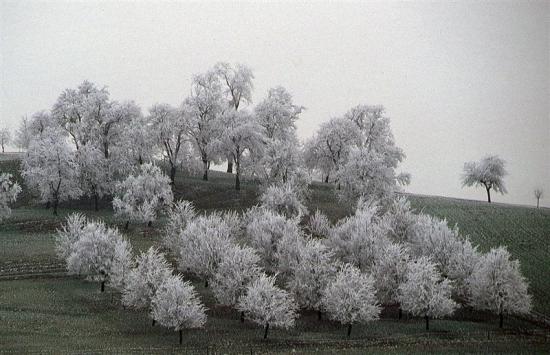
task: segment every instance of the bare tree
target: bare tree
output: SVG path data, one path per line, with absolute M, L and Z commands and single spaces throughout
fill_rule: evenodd
M 534 191 L 535 198 L 537 199 L 537 208 L 539 208 L 539 204 L 541 197 L 542 199 L 543 194 L 543 190 L 540 188 L 536 188 Z

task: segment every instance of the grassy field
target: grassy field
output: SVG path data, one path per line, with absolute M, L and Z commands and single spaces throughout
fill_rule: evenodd
M 548 329 L 526 320 L 508 317 L 503 331 L 499 330 L 496 317 L 463 309 L 451 319 L 432 321 L 430 332 L 425 332 L 422 319 L 396 320 L 396 310 L 386 309 L 380 321 L 368 325 L 354 327 L 351 340 L 346 339 L 344 327 L 326 320 L 318 321 L 315 314 L 305 313 L 299 318 L 296 328 L 288 331 L 274 329 L 267 341 L 262 340 L 262 330 L 251 323 L 240 324 L 235 311 L 215 305 L 209 290 L 204 288 L 201 282 L 193 281 L 208 309 L 207 329 L 184 332 L 184 345 L 177 345 L 177 333 L 158 326 L 152 327 L 146 313 L 126 310 L 120 305 L 119 295 L 109 292 L 99 293 L 99 285 L 66 275 L 62 263 L 55 258 L 53 236 L 66 215 L 77 210 L 91 217 L 104 219 L 107 223 L 121 226 L 121 222 L 114 219 L 108 201 L 102 201 L 100 211 L 95 212 L 87 200 L 62 204 L 58 218 L 35 202 L 26 192 L 16 204 L 12 218 L 0 224 L 0 352 L 71 353 L 75 352 L 162 353 L 178 352 L 195 353 L 255 353 L 322 352 L 376 353 L 475 352 L 550 352 L 550 340 Z M 523 271 L 530 281 L 536 312 L 550 315 L 550 288 L 547 284 L 550 276 L 550 210 L 501 205 L 437 197 L 409 196 L 412 206 L 417 210 L 444 218 L 457 226 L 485 251 L 492 246 L 507 245 L 514 256 L 521 260 Z M 258 188 L 253 184 L 244 183 L 241 192 L 234 192 L 232 177 L 222 173 L 212 173 L 210 182 L 203 182 L 198 178 L 178 177 L 176 197 L 192 200 L 199 210 L 224 209 L 245 209 L 256 203 Z M 322 184 L 314 184 L 309 203 L 310 210 L 320 209 L 335 221 L 350 212 L 349 206 L 337 203 L 331 189 Z M 135 250 L 143 250 L 159 242 L 162 219 L 149 228 L 134 225 L 125 233 Z M 17 172 L 18 161 L 0 160 L 0 171 Z

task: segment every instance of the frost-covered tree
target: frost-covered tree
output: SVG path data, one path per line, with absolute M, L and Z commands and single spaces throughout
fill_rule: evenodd
M 301 307 L 318 311 L 320 316 L 322 308 L 321 299 L 324 291 L 329 283 L 336 273 L 337 267 L 333 259 L 333 253 L 319 240 L 313 238 L 309 238 L 298 248 L 298 262 L 292 265 L 290 280 L 287 286 L 295 299 Z
M 243 64 L 237 63 L 233 65 L 225 62 L 219 62 L 214 66 L 214 70 L 218 75 L 221 84 L 223 88 L 224 98 L 227 106 L 237 112 L 242 103 L 248 104 L 252 103 L 252 98 L 253 82 L 254 76 L 252 70 L 247 66 Z M 227 152 L 227 158 L 228 162 L 227 173 L 233 173 L 233 160 L 231 152 Z
M 119 263 L 118 257 L 122 256 L 124 257 L 131 253 L 130 251 L 121 253 L 122 250 L 131 248 L 129 244 L 121 235 L 117 229 L 110 228 L 101 222 L 90 222 L 84 228 L 81 235 L 75 243 L 72 251 L 66 260 L 69 273 L 86 276 L 88 279 L 101 282 L 101 292 L 103 292 L 105 283 L 112 281 L 112 277 L 116 271 L 120 271 L 114 267 Z M 121 275 L 117 274 L 117 277 Z
M 75 159 L 79 165 L 80 181 L 85 195 L 93 199 L 94 203 L 94 207 L 97 212 L 99 199 L 111 193 L 114 188 L 114 177 L 112 167 L 108 159 L 104 157 L 104 154 L 99 147 L 93 144 L 87 144 L 81 146 L 79 150 L 75 152 Z
M 136 309 L 144 309 L 150 307 L 152 299 L 162 283 L 166 281 L 173 273 L 163 254 L 153 247 L 150 247 L 146 252 L 142 252 L 136 259 L 136 267 L 129 272 L 125 286 L 123 290 L 123 294 L 122 301 L 124 305 Z
M 358 129 L 351 121 L 341 118 L 334 118 L 329 121 L 322 124 L 314 137 L 306 144 L 305 155 L 306 165 L 321 172 L 325 175 L 325 182 L 329 182 L 329 177 L 337 178 L 336 174 L 346 161 L 351 148 L 360 144 L 360 134 Z
M 295 218 L 299 219 L 308 213 L 307 208 L 301 200 L 299 194 L 291 183 L 287 182 L 280 185 L 273 185 L 267 188 L 267 189 L 260 197 L 261 206 L 276 213 L 284 216 L 288 218 Z
M 55 236 L 55 248 L 58 258 L 65 261 L 75 250 L 75 245 L 84 233 L 88 222 L 87 218 L 82 213 L 71 213 L 66 219 L 66 221 L 57 232 Z
M 417 316 L 424 316 L 426 323 L 426 330 L 429 330 L 429 318 L 440 318 L 452 314 L 457 306 L 451 297 L 452 287 L 450 281 L 442 278 L 437 269 L 435 264 L 425 257 L 420 258 L 410 262 L 407 268 L 406 279 L 399 287 L 398 300 L 402 309 L 411 314 Z
M 21 188 L 18 183 L 14 181 L 11 174 L 7 173 L 1 173 L 0 176 L 0 222 L 4 219 L 10 216 L 11 212 L 11 207 L 10 209 L 9 204 L 14 203 L 17 199 L 17 197 L 21 191 Z
M 235 165 L 236 174 L 235 189 L 240 191 L 240 186 L 241 170 L 244 157 L 247 154 L 261 155 L 260 153 L 263 148 L 263 141 L 262 128 L 248 111 L 228 111 L 221 118 L 221 124 L 223 128 L 219 142 L 217 144 L 219 150 L 227 154 Z
M 326 241 L 327 245 L 334 251 L 336 257 L 342 261 L 353 265 L 364 271 L 370 271 L 375 259 L 390 242 L 386 235 L 382 231 L 379 225 L 378 207 L 374 204 L 356 210 L 356 214 L 342 220 L 336 225 L 332 229 L 328 239 Z
M 500 319 L 500 328 L 503 328 L 503 323 L 504 315 L 517 314 L 527 314 L 531 311 L 532 299 L 528 292 L 528 285 L 527 281 L 520 271 L 520 264 L 518 260 L 512 260 L 509 252 L 503 247 L 490 249 L 490 252 L 484 255 L 476 266 L 469 281 L 471 289 L 471 304 L 477 309 L 487 310 L 499 315 Z
M 168 210 L 172 203 L 173 197 L 169 178 L 156 166 L 148 163 L 140 166 L 139 171 L 134 175 L 130 175 L 123 181 L 117 184 L 115 191 L 116 195 L 113 201 L 113 206 L 115 211 L 115 215 L 128 221 L 136 221 L 145 223 L 155 221 L 161 213 Z
M 537 208 L 539 208 L 539 204 L 540 200 L 543 196 L 543 190 L 540 188 L 536 188 L 534 191 L 534 195 L 537 201 Z
M 388 209 L 381 218 L 380 224 L 384 231 L 393 242 L 398 243 L 408 242 L 412 237 L 417 220 L 417 215 L 413 213 L 408 200 L 404 197 L 398 197 L 391 202 Z
M 311 234 L 318 237 L 327 238 L 330 234 L 332 228 L 332 224 L 326 215 L 318 210 L 316 210 L 314 214 L 310 216 L 308 221 L 307 228 Z
M 175 248 L 178 266 L 180 270 L 191 272 L 200 277 L 204 278 L 206 285 L 208 285 L 208 281 L 214 276 L 223 258 L 225 252 L 231 247 L 232 243 L 231 228 L 223 219 L 220 215 L 216 214 L 210 215 L 202 215 L 197 217 L 188 223 L 184 230 L 180 234 Z
M 269 327 L 278 327 L 287 329 L 293 327 L 297 316 L 297 306 L 291 296 L 285 291 L 275 286 L 275 277 L 262 274 L 251 282 L 247 287 L 246 292 L 240 299 L 237 307 L 239 311 L 244 312 L 246 318 L 263 327 L 264 327 L 264 340 L 268 335 Z
M 6 152 L 5 151 L 5 146 L 7 146 L 11 141 L 11 133 L 9 129 L 7 128 L 2 128 L 4 129 L 0 129 L 0 145 L 2 149 L 2 153 Z
M 58 206 L 60 202 L 73 198 L 78 198 L 82 193 L 79 184 L 79 166 L 76 161 L 74 151 L 71 150 L 65 140 L 65 137 L 57 130 L 49 128 L 45 130 L 42 135 L 33 139 L 25 156 L 22 163 L 22 174 L 25 180 L 27 186 L 37 190 L 42 201 L 53 205 L 53 214 L 57 215 Z
M 120 242 L 115 244 L 114 255 L 113 262 L 111 266 L 111 272 L 109 278 L 109 285 L 120 292 L 122 292 L 125 288 L 131 271 L 135 265 L 132 250 L 131 244 L 124 242 Z
M 462 300 L 466 299 L 469 291 L 467 281 L 472 273 L 479 258 L 479 254 L 474 246 L 472 246 L 469 240 L 461 237 L 457 227 L 449 228 L 446 221 L 426 215 L 419 215 L 413 230 L 412 237 L 407 244 L 412 254 L 417 257 L 424 256 L 429 258 L 436 263 L 437 269 L 443 276 L 453 281 L 453 294 Z
M 374 278 L 377 298 L 383 305 L 394 305 L 399 303 L 398 298 L 398 288 L 405 280 L 408 265 L 410 258 L 407 249 L 401 245 L 392 243 L 383 248 L 379 254 L 375 256 L 375 261 L 372 268 L 372 275 Z M 402 313 L 401 308 L 399 308 L 399 319 L 401 319 Z
M 176 171 L 181 158 L 182 149 L 185 147 L 186 135 L 186 123 L 181 112 L 167 104 L 155 104 L 149 111 L 149 120 L 156 139 L 170 165 L 170 181 L 174 185 Z
M 157 151 L 156 146 L 158 142 L 153 130 L 153 126 L 149 116 L 145 116 L 139 111 L 129 117 L 123 124 L 123 129 L 120 139 L 121 143 L 114 147 L 115 151 L 116 160 L 119 165 L 119 169 L 123 174 L 132 170 L 136 165 L 140 165 L 154 160 L 154 156 Z
M 381 309 L 376 299 L 374 284 L 374 279 L 370 275 L 362 273 L 359 269 L 349 264 L 345 264 L 337 274 L 334 280 L 330 282 L 323 294 L 322 301 L 323 308 L 327 313 L 329 318 L 348 326 L 347 336 L 350 337 L 352 325 L 359 323 L 366 323 L 378 319 Z
M 504 182 L 504 177 L 508 173 L 505 169 L 505 161 L 496 155 L 489 155 L 477 162 L 468 162 L 464 164 L 462 179 L 462 186 L 482 186 L 486 188 L 488 202 L 491 203 L 491 197 L 490 190 L 492 189 L 496 192 L 503 194 L 507 193 Z
M 248 212 L 248 216 L 245 217 L 246 233 L 246 240 L 249 245 L 258 252 L 262 265 L 267 272 L 274 273 L 278 271 L 279 262 L 277 255 L 279 245 L 279 241 L 285 238 L 290 242 L 301 237 L 301 232 L 296 219 L 291 220 L 284 217 L 269 210 L 259 208 Z
M 210 161 L 215 157 L 214 145 L 219 136 L 222 128 L 219 123 L 219 118 L 224 108 L 222 100 L 223 95 L 222 88 L 216 71 L 210 71 L 203 74 L 194 75 L 192 84 L 191 95 L 184 100 L 183 109 L 186 119 L 186 131 L 199 155 L 203 165 L 203 180 L 208 180 L 208 173 Z
M 179 332 L 179 343 L 182 344 L 183 337 L 182 330 L 184 329 L 203 328 L 206 322 L 206 309 L 200 301 L 198 295 L 189 281 L 184 282 L 180 276 L 170 276 L 164 280 L 153 297 L 151 303 L 151 317 L 156 320 L 163 326 L 171 328 Z
M 212 279 L 212 290 L 216 299 L 219 304 L 230 306 L 236 306 L 239 299 L 245 292 L 247 287 L 250 282 L 261 275 L 261 269 L 259 266 L 260 259 L 254 250 L 248 247 L 243 247 L 236 245 L 231 245 L 228 249 L 224 251 L 222 258 Z M 245 320 L 241 317 L 241 321 Z
M 178 243 L 178 240 L 180 235 L 191 221 L 195 218 L 197 214 L 193 205 L 192 202 L 184 200 L 179 200 L 173 204 L 167 214 L 168 220 L 164 229 L 162 240 L 163 246 L 170 251 L 174 252 Z
M 49 113 L 45 111 L 40 111 L 33 114 L 30 119 L 24 116 L 15 134 L 15 143 L 19 148 L 24 149 L 28 149 L 29 146 L 32 139 L 36 137 L 41 135 L 47 128 L 57 127 L 57 123 L 53 119 Z

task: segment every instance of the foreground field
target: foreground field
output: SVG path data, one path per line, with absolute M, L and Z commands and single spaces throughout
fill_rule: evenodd
M 304 313 L 299 319 L 296 328 L 290 331 L 274 330 L 267 341 L 262 340 L 262 330 L 251 323 L 241 324 L 236 313 L 228 309 L 215 306 L 209 291 L 199 281 L 194 283 L 209 310 L 206 330 L 185 331 L 183 346 L 177 345 L 177 333 L 158 326 L 152 327 L 146 313 L 123 310 L 117 294 L 99 292 L 99 285 L 65 275 L 63 265 L 55 258 L 53 236 L 66 215 L 75 211 L 82 211 L 91 217 L 104 219 L 111 224 L 122 224 L 113 218 L 108 201 L 104 201 L 99 212 L 94 212 L 86 200 L 63 205 L 57 218 L 49 211 L 33 204 L 29 195 L 23 195 L 11 219 L 0 225 L 0 352 L 39 352 L 43 353 L 82 352 L 164 353 L 183 350 L 187 353 L 228 352 L 332 352 L 342 350 L 353 353 L 376 352 L 416 353 L 449 351 L 458 352 L 550 352 L 549 331 L 539 324 L 507 317 L 504 331 L 499 331 L 495 316 L 462 310 L 453 319 L 433 321 L 430 333 L 426 333 L 422 319 L 396 320 L 396 311 L 390 308 L 384 312 L 382 320 L 365 326 L 354 327 L 351 340 L 345 339 L 345 328 L 326 320 L 318 321 L 315 314 Z M 523 272 L 530 281 L 536 313 L 550 315 L 550 288 L 546 285 L 550 272 L 550 210 L 498 205 L 436 197 L 408 196 L 415 209 L 447 219 L 451 224 L 455 224 L 484 250 L 500 244 L 508 245 L 513 255 L 521 260 Z M 245 183 L 240 194 L 232 189 L 232 177 L 216 172 L 208 183 L 194 178 L 178 178 L 177 197 L 193 200 L 200 210 L 223 209 L 245 209 L 254 204 L 257 196 L 257 186 Z M 315 184 L 309 203 L 310 210 L 320 209 L 335 220 L 350 212 L 349 206 L 344 206 L 336 201 L 330 188 L 322 184 Z M 133 225 L 126 234 L 135 250 L 143 250 L 159 241 L 163 220 L 148 228 Z M 0 162 L 2 170 L 16 171 L 17 162 Z

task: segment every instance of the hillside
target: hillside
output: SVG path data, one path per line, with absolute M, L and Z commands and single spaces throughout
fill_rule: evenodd
M 63 264 L 55 258 L 53 235 L 68 214 L 77 210 L 121 227 L 121 222 L 114 219 L 109 201 L 101 201 L 100 211 L 94 212 L 88 199 L 61 204 L 59 217 L 55 217 L 25 192 L 15 207 L 12 218 L 0 224 L 0 318 L 4 319 L 0 327 L 0 349 L 19 351 L 53 351 L 67 349 L 94 352 L 120 350 L 138 352 L 166 352 L 176 343 L 176 334 L 160 327 L 151 328 L 145 313 L 124 311 L 118 302 L 118 294 L 99 294 L 96 284 L 65 275 Z M 454 320 L 434 321 L 434 331 L 429 334 L 424 333 L 421 320 L 411 320 L 401 323 L 394 321 L 394 310 L 387 309 L 381 322 L 359 327 L 350 343 L 342 340 L 343 328 L 332 322 L 317 323 L 315 315 L 305 313 L 294 331 L 275 330 L 269 344 L 261 342 L 258 328 L 251 324 L 234 322 L 239 317 L 229 310 L 215 306 L 209 292 L 200 283 L 194 282 L 210 311 L 206 331 L 191 331 L 185 343 L 186 351 L 207 352 L 206 346 L 240 352 L 264 351 L 277 352 L 322 350 L 328 352 L 345 349 L 359 353 L 367 346 L 373 351 L 419 352 L 430 351 L 480 351 L 480 343 L 493 351 L 522 351 L 527 346 L 547 352 L 546 333 L 537 326 L 519 319 L 508 319 L 505 333 L 497 332 L 493 316 L 465 311 L 458 313 Z M 550 209 L 537 209 L 447 198 L 408 195 L 414 210 L 446 219 L 485 251 L 494 246 L 507 245 L 512 254 L 520 260 L 523 272 L 530 282 L 530 290 L 534 297 L 534 312 L 550 315 L 550 287 L 546 284 L 550 274 Z M 213 171 L 206 183 L 199 178 L 177 176 L 176 197 L 192 200 L 199 210 L 226 209 L 243 210 L 255 204 L 258 194 L 258 186 L 245 182 L 240 192 L 233 191 L 233 176 Z M 351 206 L 345 206 L 337 201 L 331 188 L 325 184 L 315 183 L 307 207 L 321 210 L 334 221 L 349 213 Z M 126 234 L 135 249 L 142 250 L 158 242 L 163 223 L 162 219 L 150 228 L 134 225 Z M 0 161 L 0 170 L 12 172 L 21 179 L 17 172 L 19 161 Z

